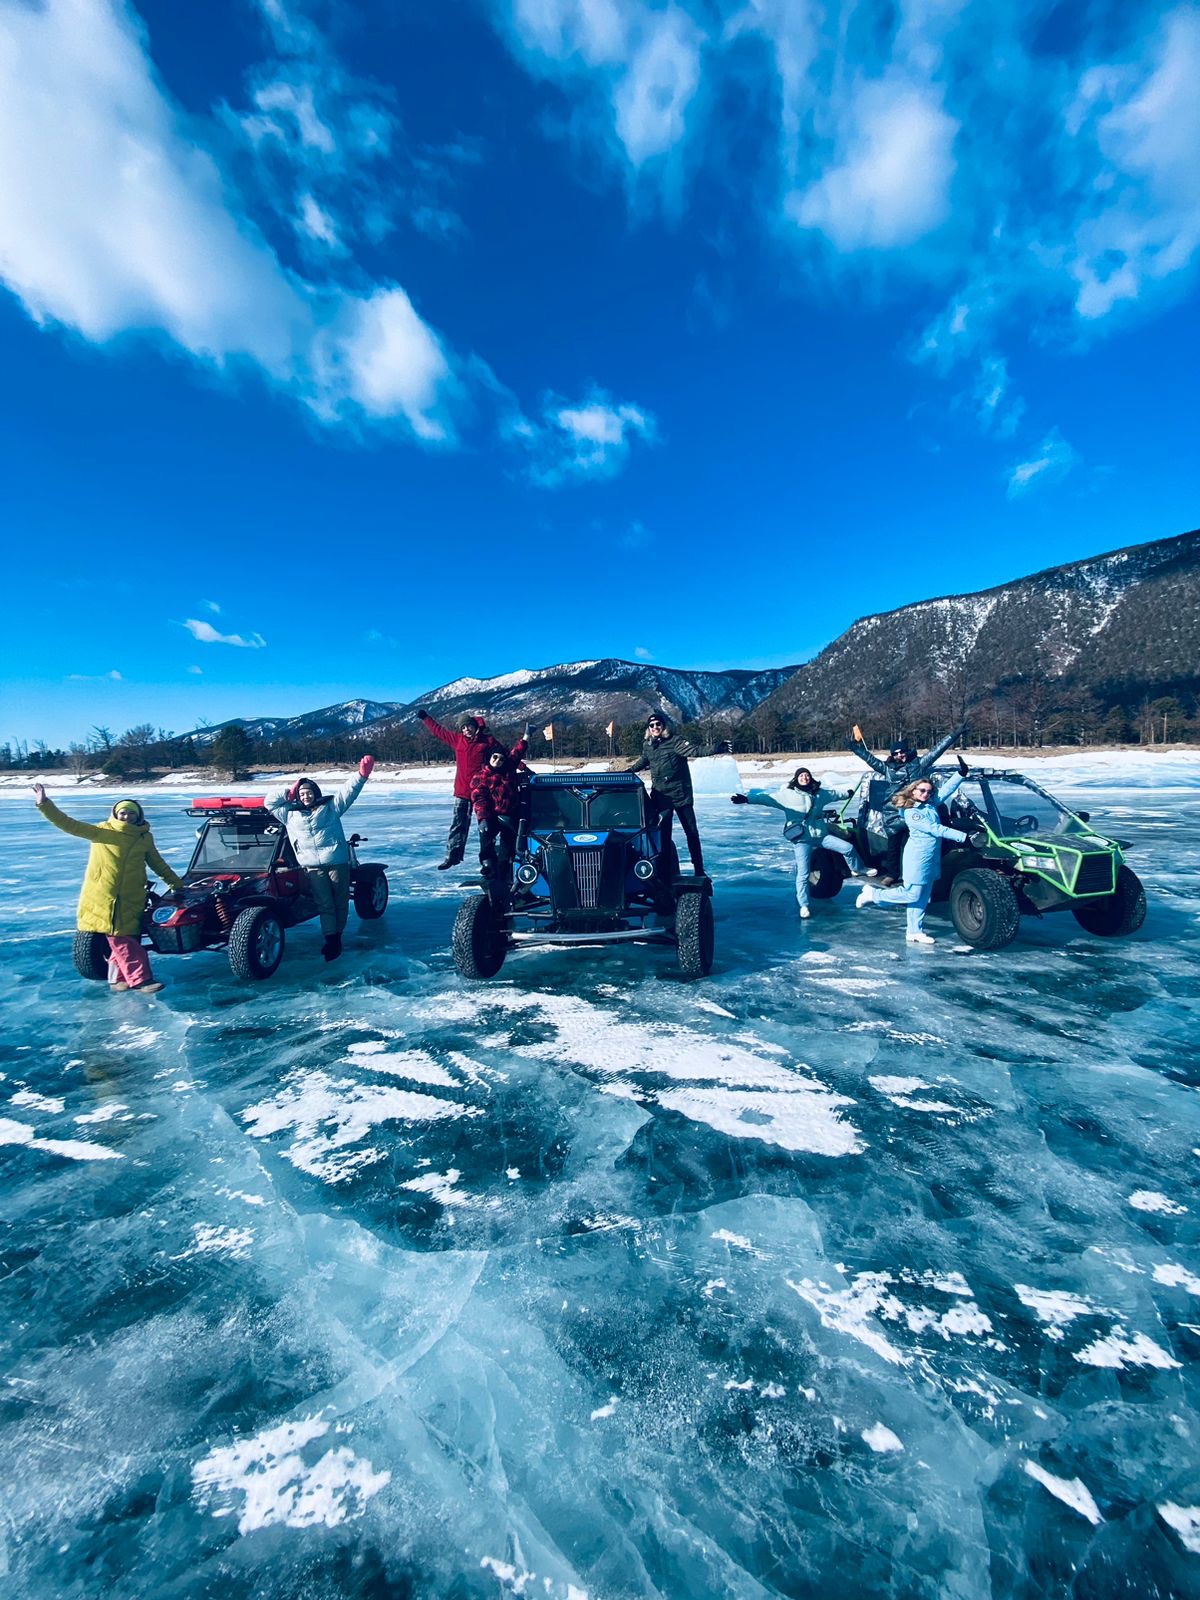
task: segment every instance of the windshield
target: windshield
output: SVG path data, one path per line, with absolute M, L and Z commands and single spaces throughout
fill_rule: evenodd
M 971 778 L 964 780 L 946 804 L 950 826 L 964 828 L 969 831 L 979 826 L 980 819 L 991 822 L 992 818 L 985 793 L 979 779 Z
M 529 791 L 529 828 L 535 832 L 546 832 L 562 829 L 575 831 L 583 828 L 583 806 L 580 798 L 568 788 L 550 787 L 539 787 L 533 784 Z
M 224 827 L 209 824 L 198 843 L 188 872 L 200 874 L 227 873 L 249 874 L 268 870 L 280 832 L 278 825 L 247 830 L 232 826 Z
M 592 830 L 599 831 L 614 829 L 641 829 L 644 825 L 642 811 L 643 787 L 639 784 L 637 790 L 599 790 L 591 800 L 588 815 L 588 825 Z
M 1003 837 L 1080 833 L 1089 831 L 1084 825 L 1049 795 L 1027 784 L 993 781 L 991 787 L 993 800 L 998 814 L 999 831 Z

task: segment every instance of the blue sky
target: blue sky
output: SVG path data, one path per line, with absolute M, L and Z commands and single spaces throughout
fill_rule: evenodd
M 226 716 L 293 713 L 354 695 L 401 700 L 446 680 L 608 654 L 684 667 L 802 661 L 857 617 L 1196 525 L 1197 258 L 1200 252 L 1200 10 L 1194 6 L 915 0 L 819 5 L 802 0 L 151 0 L 0 0 L 0 478 L 9 578 L 1 735 L 57 743 L 145 720 L 178 731 Z

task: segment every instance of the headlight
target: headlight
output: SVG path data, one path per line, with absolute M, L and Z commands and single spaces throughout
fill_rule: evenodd
M 650 879 L 654 874 L 655 869 L 652 861 L 642 857 L 633 866 L 634 875 L 640 880 L 644 881 Z
M 531 863 L 523 863 L 518 868 L 516 872 L 517 881 L 525 886 L 530 886 L 536 882 L 538 875 L 538 869 Z
M 1019 857 L 1019 863 L 1022 869 L 1032 871 L 1049 872 L 1056 871 L 1058 867 L 1057 859 L 1053 856 L 1043 855 L 1027 855 Z

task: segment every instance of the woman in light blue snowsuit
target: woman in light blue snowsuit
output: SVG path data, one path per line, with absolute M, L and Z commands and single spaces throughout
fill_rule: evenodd
M 772 793 L 758 788 L 730 797 L 734 804 L 757 804 L 784 811 L 784 836 L 793 846 L 796 859 L 796 892 L 800 918 L 809 919 L 809 876 L 813 851 L 820 847 L 847 857 L 852 876 L 875 876 L 874 870 L 867 874 L 852 844 L 828 831 L 823 812 L 827 804 L 848 798 L 851 791 L 826 790 L 806 767 L 796 769 L 790 784 Z
M 928 778 L 918 778 L 893 797 L 892 804 L 904 811 L 908 830 L 902 857 L 903 887 L 879 888 L 871 884 L 865 885 L 855 903 L 860 907 L 870 905 L 904 905 L 907 909 L 907 943 L 933 944 L 933 937 L 924 932 L 925 912 L 941 869 L 942 839 L 965 843 L 969 837 L 965 832 L 945 826 L 938 816 L 937 802 L 948 800 L 963 782 L 960 773 L 939 787 Z

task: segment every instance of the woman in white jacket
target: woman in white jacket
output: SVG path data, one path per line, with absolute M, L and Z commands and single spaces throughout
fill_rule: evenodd
M 266 796 L 263 804 L 285 825 L 300 867 L 304 868 L 319 912 L 321 929 L 325 936 L 322 953 L 327 962 L 342 954 L 342 934 L 348 917 L 351 869 L 349 848 L 340 819 L 358 797 L 374 766 L 374 758 L 367 754 L 359 762 L 358 773 L 331 796 L 324 796 L 315 780 L 303 777 L 289 788 Z
M 852 844 L 829 831 L 824 816 L 825 805 L 848 798 L 851 792 L 825 789 L 807 767 L 798 767 L 788 785 L 772 793 L 756 788 L 730 797 L 734 804 L 757 804 L 784 811 L 784 836 L 792 844 L 796 859 L 796 891 L 800 919 L 809 919 L 809 878 L 813 850 L 821 847 L 847 857 L 851 876 L 875 877 L 874 869 L 866 872 Z

